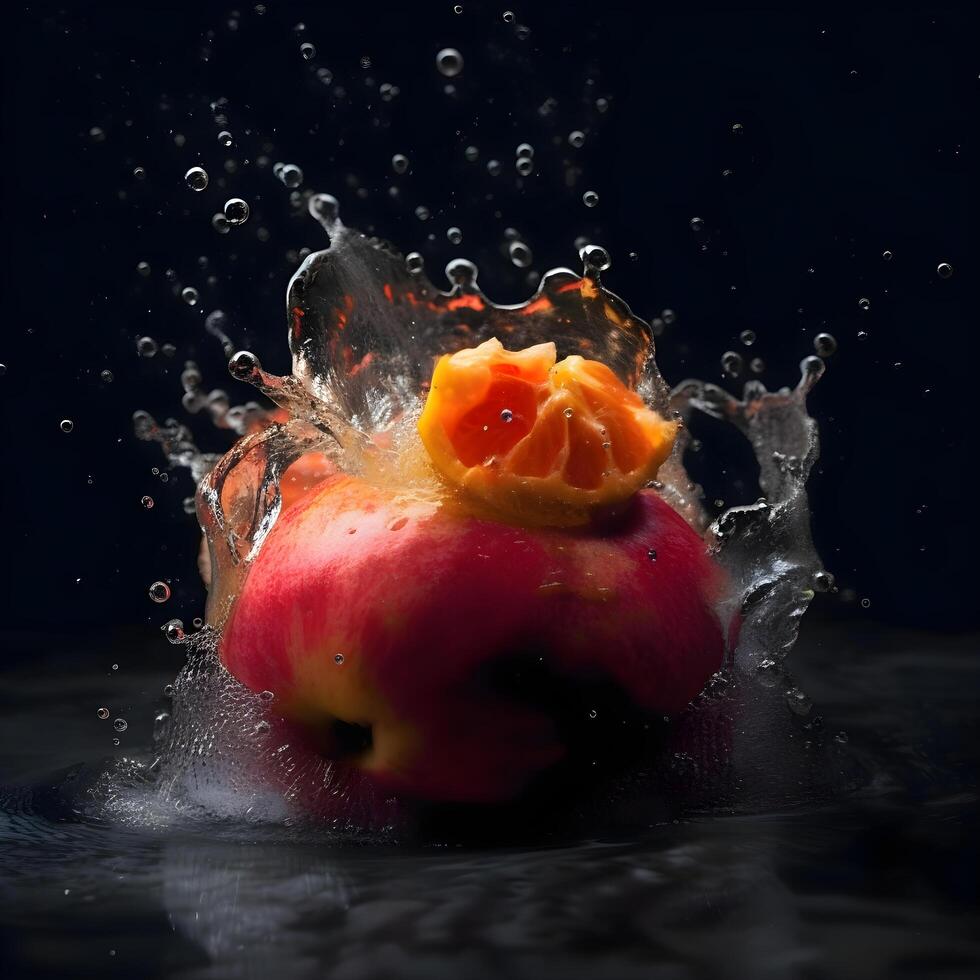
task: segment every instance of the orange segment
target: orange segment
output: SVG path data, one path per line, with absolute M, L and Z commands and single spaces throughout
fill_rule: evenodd
M 606 364 L 573 355 L 556 364 L 556 346 L 550 342 L 514 352 L 505 350 L 499 340 L 493 338 L 474 348 L 441 357 L 436 365 L 428 398 L 418 424 L 421 438 L 437 470 L 454 485 L 503 512 L 522 519 L 559 524 L 579 523 L 586 520 L 591 509 L 624 501 L 653 478 L 671 450 L 678 425 L 648 408 L 636 392 L 626 387 Z

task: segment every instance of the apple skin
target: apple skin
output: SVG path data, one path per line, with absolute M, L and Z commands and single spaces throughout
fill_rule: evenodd
M 714 607 L 727 583 L 696 533 L 654 491 L 640 491 L 618 515 L 598 524 L 571 529 L 515 527 L 342 475 L 332 475 L 283 511 L 249 570 L 222 635 L 221 658 L 228 670 L 252 691 L 273 691 L 276 711 L 307 736 L 309 743 L 381 792 L 428 801 L 491 803 L 515 798 L 535 776 L 561 760 L 565 750 L 550 714 L 501 691 L 490 682 L 494 667 L 524 657 L 542 658 L 554 674 L 583 685 L 613 683 L 641 710 L 659 715 L 678 715 L 722 664 L 726 643 Z

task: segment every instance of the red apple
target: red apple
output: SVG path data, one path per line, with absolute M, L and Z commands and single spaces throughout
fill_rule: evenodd
M 221 657 L 228 670 L 253 691 L 273 691 L 276 710 L 306 734 L 311 745 L 379 792 L 434 801 L 490 802 L 513 798 L 537 775 L 563 758 L 562 728 L 546 704 L 533 704 L 498 679 L 521 663 L 544 664 L 552 676 L 585 689 L 614 685 L 637 708 L 660 715 L 680 713 L 721 665 L 725 642 L 714 608 L 726 583 L 697 534 L 654 491 L 641 490 L 607 523 L 564 528 L 515 526 L 341 475 L 332 475 L 283 510 L 249 571 L 222 635 Z

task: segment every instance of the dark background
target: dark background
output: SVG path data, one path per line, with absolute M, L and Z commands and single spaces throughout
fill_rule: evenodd
M 576 263 L 576 236 L 606 244 L 615 260 L 605 282 L 646 318 L 677 311 L 660 342 L 658 360 L 669 381 L 693 375 L 720 381 L 719 355 L 728 348 L 765 359 L 767 385 L 794 384 L 816 333 L 827 329 L 840 344 L 810 402 L 824 441 L 821 462 L 811 481 L 815 538 L 842 591 L 819 599 L 818 610 L 942 632 L 978 625 L 975 566 L 977 492 L 971 477 L 978 357 L 977 290 L 978 23 L 974 14 L 947 9 L 807 15 L 768 10 L 660 12 L 629 2 L 512 5 L 531 35 L 522 41 L 500 15 L 508 4 L 431 2 L 268 5 L 266 14 L 228 4 L 26 5 L 5 14 L 4 318 L 0 332 L 2 457 L 2 619 L 8 631 L 79 631 L 199 616 L 204 596 L 193 569 L 198 535 L 181 502 L 193 489 L 186 472 L 167 471 L 157 448 L 132 438 L 133 409 L 181 417 L 179 373 L 186 358 L 198 360 L 209 385 L 249 398 L 227 375 L 221 350 L 203 331 L 203 316 L 217 306 L 229 312 L 235 344 L 252 346 L 271 370 L 287 370 L 283 301 L 294 249 L 324 247 L 326 238 L 257 157 L 300 164 L 310 189 L 336 194 L 347 222 L 425 254 L 432 280 L 457 252 L 478 261 L 484 290 L 498 301 L 517 302 L 532 291 L 503 253 L 504 228 L 517 227 L 535 253 L 534 271 Z M 214 232 L 209 218 L 234 193 L 252 203 L 250 222 L 225 237 Z M 448 96 L 434 56 L 445 44 L 460 48 L 467 63 Z M 513 150 L 523 140 L 535 145 L 537 173 L 518 187 Z M 138 358 L 135 342 L 143 334 L 177 347 L 173 357 Z M 204 195 L 187 191 L 182 174 L 201 162 L 212 176 Z M 754 498 L 706 468 L 710 496 Z M 175 595 L 164 608 L 149 602 L 146 587 L 157 578 L 170 579 Z M 202 445 L 221 450 L 230 440 L 193 420 Z M 396 178 L 389 161 L 397 151 L 412 158 L 412 173 Z M 216 125 L 208 103 L 227 97 L 228 126 Z M 201 303 L 191 309 L 176 294 L 187 283 L 201 290 Z M 464 243 L 453 250 L 444 237 L 450 224 L 463 228 Z M 573 128 L 588 134 L 580 152 L 565 141 Z M 401 89 L 390 103 L 378 98 L 381 82 Z M 598 209 L 581 205 L 586 188 L 600 193 Z M 236 137 L 227 151 L 215 139 L 224 127 Z M 298 53 L 304 40 L 318 48 L 309 64 Z M 738 343 L 745 328 L 759 335 L 752 349 Z M 463 147 L 478 145 L 480 162 L 466 163 Z M 486 174 L 490 157 L 502 161 L 501 177 Z M 955 267 L 949 280 L 936 275 L 943 260 Z M 424 224 L 413 213 L 420 203 L 433 213 Z M 324 66 L 334 75 L 330 86 L 315 77 Z

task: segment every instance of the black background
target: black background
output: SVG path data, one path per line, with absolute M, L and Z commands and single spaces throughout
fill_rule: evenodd
M 810 403 L 821 426 L 824 454 L 811 482 L 816 540 L 842 591 L 817 608 L 943 632 L 975 625 L 977 493 L 971 477 L 977 374 L 978 21 L 951 8 L 802 15 L 769 10 L 660 12 L 627 2 L 513 6 L 532 35 L 521 41 L 501 16 L 506 4 L 430 2 L 365 3 L 243 6 L 234 31 L 230 4 L 30 5 L 5 14 L 4 318 L 0 336 L 2 427 L 2 617 L 8 630 L 80 630 L 198 616 L 204 595 L 195 577 L 196 529 L 180 503 L 193 490 L 186 474 L 153 475 L 160 453 L 132 437 L 133 409 L 181 417 L 179 371 L 188 356 L 200 361 L 209 384 L 248 398 L 227 376 L 220 349 L 203 333 L 202 316 L 219 305 L 230 314 L 236 343 L 252 346 L 271 370 L 286 371 L 284 297 L 291 249 L 324 247 L 324 235 L 308 216 L 290 213 L 287 190 L 254 162 L 268 142 L 270 159 L 298 163 L 309 188 L 337 195 L 347 222 L 424 253 L 432 279 L 456 251 L 479 262 L 483 288 L 497 301 L 518 301 L 531 291 L 502 254 L 503 228 L 515 226 L 535 251 L 534 271 L 576 263 L 575 237 L 601 241 L 614 255 L 606 283 L 647 319 L 670 307 L 678 315 L 660 341 L 658 361 L 669 381 L 693 375 L 720 380 L 719 356 L 729 348 L 764 357 L 769 387 L 792 383 L 817 331 L 830 330 L 840 345 Z M 233 192 L 252 204 L 250 222 L 226 237 L 214 233 L 209 218 Z M 458 46 L 467 61 L 451 97 L 434 63 L 444 45 Z M 536 145 L 537 173 L 518 189 L 513 149 L 524 140 Z M 221 149 L 209 102 L 224 96 L 235 146 Z M 135 340 L 144 333 L 177 346 L 175 357 L 137 358 Z M 197 196 L 183 185 L 183 172 L 200 161 L 212 175 L 211 188 Z M 148 601 L 147 586 L 157 577 L 172 580 L 175 597 L 162 609 Z M 164 272 L 202 292 L 196 309 L 182 303 Z M 219 450 L 229 441 L 194 421 L 202 445 Z M 412 173 L 395 178 L 389 160 L 398 151 L 411 156 Z M 564 139 L 573 128 L 588 132 L 583 150 L 571 151 Z M 445 229 L 455 223 L 466 235 L 458 251 L 446 244 Z M 601 205 L 590 212 L 580 201 L 584 189 L 598 190 Z M 391 104 L 377 98 L 382 81 L 401 88 Z M 310 64 L 298 54 L 302 40 L 318 47 Z M 747 328 L 760 339 L 746 351 L 737 338 Z M 501 159 L 503 175 L 488 177 L 484 162 Z M 472 142 L 482 151 L 475 166 L 461 152 Z M 709 494 L 738 497 L 721 479 Z M 412 213 L 421 202 L 433 212 L 425 224 Z M 228 157 L 240 168 L 218 186 Z M 314 77 L 320 66 L 332 70 L 330 87 Z M 942 260 L 955 267 L 949 280 L 935 273 Z M 135 272 L 141 259 L 153 267 L 148 279 Z M 567 186 L 568 163 L 582 172 Z

